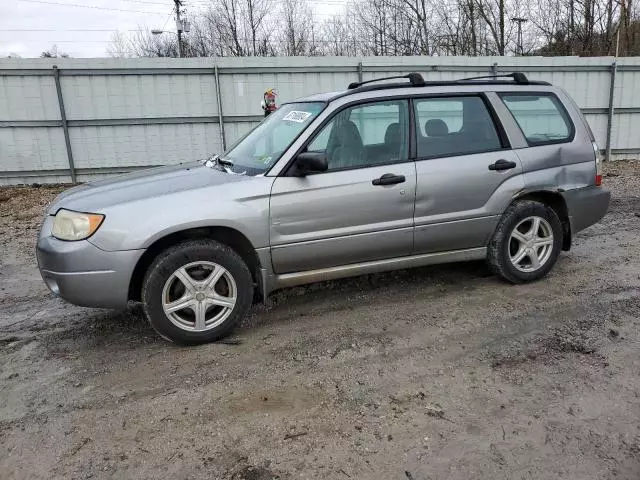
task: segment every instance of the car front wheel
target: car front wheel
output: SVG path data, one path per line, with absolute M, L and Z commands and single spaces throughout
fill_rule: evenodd
M 251 306 L 253 295 L 253 281 L 248 268 L 240 256 L 228 246 L 211 240 L 194 240 L 181 243 L 166 250 L 158 256 L 149 268 L 143 283 L 142 298 L 145 313 L 148 320 L 156 331 L 164 338 L 176 343 L 190 345 L 210 342 L 228 335 L 242 320 Z

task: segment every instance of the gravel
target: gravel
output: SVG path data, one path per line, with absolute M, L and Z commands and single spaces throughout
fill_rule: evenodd
M 489 274 L 483 263 L 450 265 L 380 274 L 275 292 L 267 306 L 255 306 L 249 318 L 230 341 L 190 348 L 175 347 L 158 338 L 133 306 L 127 313 L 85 309 L 65 304 L 49 294 L 38 275 L 33 249 L 44 208 L 63 187 L 0 188 L 0 470 L 2 478 L 195 478 L 263 480 L 280 479 L 570 479 L 640 479 L 640 165 L 628 161 L 606 166 L 605 184 L 613 193 L 610 211 L 602 222 L 577 235 L 571 252 L 564 252 L 548 278 L 533 285 L 509 286 Z

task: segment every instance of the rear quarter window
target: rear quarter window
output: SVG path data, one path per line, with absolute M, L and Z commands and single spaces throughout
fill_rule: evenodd
M 569 142 L 574 138 L 574 127 L 564 107 L 555 95 L 546 93 L 501 93 L 500 97 L 513 116 L 530 146 Z

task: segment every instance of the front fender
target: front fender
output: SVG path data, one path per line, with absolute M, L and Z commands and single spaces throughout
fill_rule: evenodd
M 145 249 L 162 237 L 184 230 L 202 227 L 227 227 L 239 231 L 257 248 L 266 247 L 269 243 L 269 194 L 273 179 L 265 177 L 258 177 L 253 181 L 218 186 L 128 202 L 106 208 L 101 213 L 105 214 L 105 220 L 98 231 L 90 239 L 95 246 L 108 251 Z

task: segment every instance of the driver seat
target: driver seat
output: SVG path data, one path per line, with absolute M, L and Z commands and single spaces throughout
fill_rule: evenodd
M 358 129 L 355 123 L 351 121 L 347 121 L 342 124 L 336 123 L 333 128 L 332 135 L 332 140 L 331 144 L 327 150 L 328 165 L 330 170 L 346 168 L 360 164 L 363 151 L 363 143 Z

